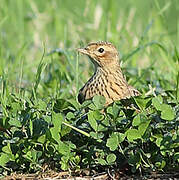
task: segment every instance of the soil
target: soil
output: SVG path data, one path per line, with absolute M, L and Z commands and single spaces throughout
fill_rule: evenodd
M 44 173 L 40 172 L 35 174 L 19 174 L 13 173 L 9 176 L 0 179 L 5 180 L 48 180 L 91 180 L 179 180 L 179 172 L 168 173 L 166 174 L 157 173 L 153 173 L 149 175 L 139 176 L 141 175 L 133 175 L 129 176 L 124 174 L 122 174 L 119 172 L 112 173 L 108 172 L 109 173 L 103 172 L 105 173 L 96 174 L 92 176 L 86 175 L 90 172 L 87 170 L 86 170 L 74 173 L 66 172 L 55 172 L 51 170 L 52 171 L 42 172 Z

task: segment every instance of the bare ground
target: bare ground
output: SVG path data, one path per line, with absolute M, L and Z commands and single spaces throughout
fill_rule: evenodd
M 7 180 L 50 180 L 179 180 L 179 172 L 173 173 L 162 174 L 158 173 L 153 173 L 149 175 L 140 176 L 138 175 L 133 175 L 129 176 L 124 174 L 122 174 L 119 172 L 112 173 L 108 172 L 109 173 L 103 172 L 105 173 L 96 174 L 92 176 L 87 175 L 85 175 L 89 173 L 81 170 L 80 173 L 60 172 L 49 171 L 42 173 L 42 172 L 34 174 L 18 174 L 14 173 L 9 176 L 0 179 Z

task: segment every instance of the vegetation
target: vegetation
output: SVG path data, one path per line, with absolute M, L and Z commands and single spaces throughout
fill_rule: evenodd
M 178 44 L 179 44 L 177 13 L 179 6 L 176 0 L 124 1 L 112 0 L 108 1 L 82 0 L 74 1 L 68 0 L 64 1 L 60 0 L 47 1 L 1 0 L 0 13 L 0 124 L 0 175 L 4 176 L 13 172 L 33 173 L 41 170 L 45 167 L 59 171 L 88 169 L 100 172 L 110 169 L 119 170 L 127 166 L 128 172 L 177 171 L 179 167 L 179 58 Z M 79 90 L 93 72 L 93 68 L 85 56 L 79 57 L 75 49 L 93 41 L 106 40 L 114 43 L 120 52 L 122 69 L 129 83 L 138 89 L 143 95 L 131 100 L 133 107 L 128 108 L 121 102 L 116 102 L 102 112 L 104 99 L 98 96 L 80 105 L 76 98 Z

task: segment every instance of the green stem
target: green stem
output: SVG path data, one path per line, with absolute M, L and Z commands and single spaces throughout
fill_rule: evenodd
M 89 136 L 91 135 L 86 132 L 75 127 L 67 123 L 63 122 L 62 121 L 63 124 L 75 130 L 76 131 L 77 131 L 82 134 L 88 137 L 91 137 Z

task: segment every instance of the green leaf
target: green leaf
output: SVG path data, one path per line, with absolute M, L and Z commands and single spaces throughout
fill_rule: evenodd
M 152 103 L 155 108 L 160 111 L 162 111 L 162 106 L 163 100 L 161 96 L 160 95 L 156 97 L 155 96 L 152 100 Z
M 158 169 L 163 169 L 165 167 L 166 163 L 163 159 L 161 162 L 157 162 L 155 163 L 156 167 L 160 168 Z
M 61 158 L 60 165 L 61 163 L 61 168 L 62 170 L 66 170 L 70 167 L 69 166 L 68 162 L 69 160 L 67 156 L 62 156 Z
M 178 162 L 179 164 L 179 152 L 176 152 L 174 155 L 174 160 Z
M 68 126 L 64 125 L 66 126 L 63 126 L 63 127 L 60 132 L 60 133 L 62 137 L 70 133 L 70 132 L 72 128 Z
M 57 141 L 59 144 L 60 140 L 60 136 L 58 130 L 54 127 L 49 129 L 51 130 L 50 131 L 53 139 Z
M 162 160 L 161 167 L 162 170 L 165 166 L 166 164 L 166 161 Z
M 50 128 L 50 131 L 53 139 L 57 141 L 59 144 L 60 138 L 59 132 L 61 132 L 61 126 L 63 118 L 64 117 L 60 114 L 62 113 L 52 113 L 52 122 L 54 126 L 53 128 Z
M 118 141 L 119 143 L 123 142 L 126 136 L 126 135 L 122 133 L 118 133 Z
M 70 150 L 71 150 L 69 145 L 68 145 L 61 141 L 59 141 L 57 149 L 58 149 L 58 152 L 64 155 L 68 156 L 70 154 Z
M 107 141 L 106 146 L 110 148 L 111 151 L 113 151 L 117 149 L 119 143 L 118 138 L 118 134 L 117 133 L 113 133 L 110 138 L 107 139 Z
M 38 110 L 42 111 L 46 111 L 47 107 L 47 103 L 44 101 L 40 99 L 39 98 L 37 103 L 39 104 L 37 106 Z
M 6 164 L 6 163 L 10 161 L 10 158 L 8 154 L 2 153 L 0 157 L 0 166 L 4 167 Z
M 58 111 L 62 111 L 68 109 L 69 107 L 73 107 L 73 105 L 68 101 L 64 99 L 57 99 L 54 105 L 54 110 Z
M 107 163 L 104 159 L 100 158 L 97 159 L 97 160 L 100 165 L 107 165 Z
M 164 138 L 158 137 L 156 141 L 156 144 L 159 148 L 161 144 L 161 143 L 163 139 Z
M 76 155 L 77 156 L 73 157 L 73 161 L 76 165 L 79 164 L 81 159 L 80 156 Z
M 106 115 L 103 120 L 99 122 L 101 123 L 98 124 L 98 131 L 105 131 L 109 128 L 107 127 L 110 126 L 109 119 Z
M 85 100 L 82 104 L 83 109 L 84 108 L 89 106 L 92 102 L 92 100 Z
M 109 164 L 113 164 L 111 163 L 115 162 L 116 158 L 116 155 L 112 153 L 108 155 L 106 159 L 108 163 Z
M 51 116 L 46 115 L 45 117 L 44 115 L 44 120 L 48 123 L 52 122 L 51 121 Z
M 96 131 L 97 131 L 98 127 L 98 125 L 95 118 L 94 117 L 94 113 L 96 112 L 92 111 L 89 111 L 88 116 L 88 121 L 92 128 Z
M 21 127 L 22 125 L 20 121 L 17 119 L 13 118 L 8 121 L 11 126 L 17 127 Z
M 75 118 L 74 113 L 70 112 L 68 112 L 66 116 L 66 118 L 70 120 L 71 119 Z
M 12 108 L 14 113 L 17 113 L 21 108 L 20 104 L 15 102 L 14 101 L 11 105 Z
M 161 117 L 162 119 L 169 120 L 169 121 L 174 119 L 175 118 L 175 114 L 172 108 L 170 108 L 172 107 L 166 104 L 162 104 L 162 108 Z
M 65 171 L 66 170 L 68 169 L 68 164 L 64 163 L 65 162 L 60 161 L 61 167 L 61 169 Z
M 78 109 L 80 106 L 78 102 L 74 99 L 68 99 L 68 101 L 71 105 L 72 106 L 76 109 Z
M 115 103 L 114 103 L 112 108 L 113 112 L 113 116 L 115 120 L 118 116 L 120 110 L 120 106 L 119 106 Z
M 92 104 L 89 104 L 88 108 L 92 110 L 96 110 L 97 109 L 94 103 L 90 103 Z
M 150 120 L 146 122 L 140 124 L 138 128 L 138 132 L 139 132 L 141 136 L 143 136 L 150 123 Z
M 142 123 L 149 121 L 148 120 L 147 116 L 143 113 L 139 113 L 141 114 L 137 114 L 134 118 L 132 124 L 134 126 L 138 126 Z
M 96 120 L 98 120 L 98 121 L 103 119 L 104 117 L 104 116 L 99 110 L 95 110 L 94 112 L 93 110 L 93 115 Z
M 134 118 L 132 124 L 133 126 L 137 126 L 141 123 L 140 118 L 140 114 L 137 114 Z
M 132 142 L 134 140 L 142 138 L 141 137 L 141 136 L 137 129 L 128 129 L 126 132 L 126 134 L 128 141 Z
M 147 104 L 150 100 L 150 98 L 145 99 L 140 97 L 135 97 L 135 99 L 134 97 L 135 101 L 139 108 L 143 110 L 143 108 L 144 110 Z
M 107 107 L 107 113 L 111 115 L 113 115 L 113 110 L 112 106 L 108 106 L 110 107 Z
M 56 132 L 60 132 L 61 130 L 61 126 L 63 118 L 63 117 L 61 113 L 52 113 L 52 122 L 54 126 L 54 127 L 56 130 Z
M 104 137 L 104 134 L 102 133 L 90 132 L 90 136 L 94 138 L 95 139 L 99 139 L 97 140 L 103 141 L 101 140 L 100 139 Z
M 94 96 L 92 100 L 97 109 L 101 109 L 104 108 L 105 101 L 106 101 L 104 96 Z
M 38 151 L 32 150 L 31 153 L 32 159 L 34 163 L 37 159 L 37 155 Z
M 43 135 L 39 137 L 37 141 L 43 144 L 45 143 L 46 139 L 46 135 Z
M 30 150 L 31 151 L 27 151 L 26 154 L 23 155 L 24 158 L 30 160 L 32 163 L 32 151 Z
M 2 151 L 11 155 L 12 153 L 10 143 L 7 144 L 7 145 L 2 148 Z

